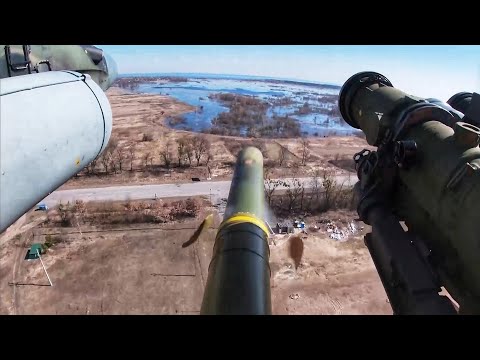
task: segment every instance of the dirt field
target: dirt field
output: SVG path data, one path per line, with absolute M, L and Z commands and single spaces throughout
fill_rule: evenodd
M 199 313 L 198 296 L 202 294 L 203 286 L 201 271 L 196 245 L 186 248 L 180 246 L 188 239 L 195 229 L 197 221 L 188 221 L 179 223 L 163 225 L 151 224 L 137 224 L 127 227 L 118 226 L 112 231 L 87 226 L 62 228 L 35 228 L 15 237 L 0 247 L 1 268 L 0 273 L 0 313 L 5 314 L 180 314 Z M 32 243 L 44 243 L 48 234 L 53 237 L 60 236 L 63 240 L 49 249 L 42 257 L 54 286 L 50 286 L 39 260 L 24 260 L 26 252 Z M 40 218 L 45 218 L 45 214 L 31 213 L 28 221 Z M 210 229 L 206 236 L 214 237 L 215 229 Z M 19 286 L 10 286 L 16 282 Z
M 198 134 L 186 131 L 174 130 L 165 125 L 167 119 L 196 109 L 167 96 L 147 94 L 131 94 L 115 86 L 106 91 L 113 110 L 113 125 L 112 138 L 118 139 L 118 144 L 126 149 L 134 148 L 133 171 L 130 171 L 130 160 L 124 160 L 121 172 L 105 175 L 101 164 L 97 165 L 97 175 L 84 176 L 84 172 L 68 182 L 59 189 L 110 186 L 128 183 L 132 184 L 171 183 L 188 181 L 193 177 L 207 178 L 209 173 L 203 161 L 199 167 L 191 166 L 175 167 L 169 171 L 164 167 L 159 153 L 167 142 L 171 142 L 175 162 L 177 161 L 175 140 L 182 137 L 189 138 Z M 285 164 L 273 168 L 272 176 L 309 176 L 315 169 L 330 170 L 339 175 L 353 170 L 353 154 L 369 146 L 365 140 L 357 137 L 310 137 L 310 154 L 306 166 L 298 166 L 301 160 L 301 139 L 259 139 L 255 140 L 238 137 L 221 136 L 204 134 L 211 144 L 212 159 L 209 165 L 212 177 L 218 180 L 225 180 L 231 177 L 237 153 L 245 144 L 260 145 L 264 148 L 265 161 L 277 162 L 280 145 L 288 148 Z M 145 133 L 153 138 L 149 141 L 141 141 Z M 147 162 L 149 166 L 145 166 L 145 154 L 150 154 L 151 158 Z
M 392 310 L 388 302 L 387 297 L 368 251 L 363 242 L 363 236 L 369 228 L 359 221 L 358 226 L 364 226 L 363 230 L 356 234 L 350 236 L 344 241 L 338 241 L 330 238 L 328 233 L 321 230 L 317 233 L 310 233 L 303 238 L 304 246 L 303 257 L 299 267 L 295 269 L 294 261 L 289 256 L 290 235 L 275 235 L 276 245 L 271 244 L 272 292 L 272 298 L 273 310 L 275 314 L 294 314 L 298 315 L 309 314 L 322 315 L 363 314 L 392 314 Z M 315 219 L 335 219 L 342 218 L 355 219 L 354 212 L 343 211 L 340 217 L 337 212 L 330 211 L 321 217 Z M 314 224 L 314 218 L 306 221 Z
M 133 224 L 129 227 L 120 225 L 111 230 L 101 230 L 87 226 L 63 228 L 24 227 L 26 231 L 16 234 L 7 241 L 0 241 L 0 314 L 199 314 L 202 296 L 212 251 L 214 238 L 220 219 L 216 217 L 212 228 L 202 235 L 199 241 L 186 248 L 181 246 L 193 233 L 207 212 L 214 210 L 206 208 L 197 219 L 173 224 Z M 339 242 L 329 238 L 328 233 L 321 229 L 316 233 L 309 234 L 304 240 L 305 248 L 301 264 L 296 271 L 288 250 L 288 235 L 277 235 L 271 240 L 272 298 L 274 314 L 392 314 L 384 290 L 361 238 L 366 229 L 344 242 Z M 47 234 L 54 236 L 61 234 L 62 241 L 49 249 L 42 257 L 54 286 L 50 287 L 39 260 L 24 260 L 26 252 L 32 243 L 43 243 Z M 337 213 L 326 213 L 322 219 L 355 219 L 355 213 L 343 212 L 339 217 Z M 28 213 L 26 223 L 40 222 L 46 218 L 44 213 Z M 313 223 L 321 218 L 307 220 Z

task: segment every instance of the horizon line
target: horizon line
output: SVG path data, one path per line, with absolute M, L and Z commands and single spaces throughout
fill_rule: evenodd
M 267 80 L 279 80 L 295 82 L 309 83 L 319 85 L 328 85 L 341 87 L 341 84 L 324 82 L 320 82 L 317 80 L 309 80 L 294 78 L 276 77 L 270 76 L 254 75 L 240 74 L 218 73 L 213 73 L 203 72 L 199 73 L 193 72 L 136 72 L 132 73 L 126 73 L 118 74 L 119 77 L 127 75 L 147 75 L 164 74 L 175 75 L 173 74 L 181 75 L 179 74 L 186 75 L 199 75 L 222 76 L 235 76 L 240 78 L 243 77 L 248 78 L 246 77 L 257 78 Z

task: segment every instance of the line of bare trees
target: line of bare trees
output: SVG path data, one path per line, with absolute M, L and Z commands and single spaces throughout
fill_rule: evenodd
M 178 138 L 175 142 L 167 141 L 160 150 L 159 153 L 160 159 L 162 163 L 166 168 L 170 168 L 176 158 L 177 167 L 190 166 L 200 166 L 203 162 L 206 167 L 212 159 L 213 157 L 210 151 L 211 145 L 207 138 L 200 135 L 192 137 L 184 137 Z
M 309 212 L 311 214 L 323 212 L 331 209 L 346 208 L 352 209 L 355 202 L 353 190 L 348 184 L 348 179 L 341 183 L 337 181 L 333 173 L 325 170 L 322 174 L 318 169 L 314 172 L 308 184 L 306 184 L 295 177 L 289 182 L 272 178 L 271 171 L 265 171 L 264 187 L 266 200 L 269 206 L 276 215 L 284 215 Z M 283 188 L 281 193 L 279 188 Z
M 199 166 L 203 164 L 207 167 L 213 157 L 210 151 L 211 145 L 207 138 L 201 135 L 180 137 L 175 141 L 168 140 L 160 149 L 157 154 L 151 151 L 147 152 L 141 157 L 143 170 L 146 170 L 154 165 L 154 162 L 157 156 L 161 164 L 158 164 L 169 169 L 175 164 L 179 167 L 190 166 Z M 104 175 L 121 172 L 127 167 L 133 172 L 136 152 L 134 143 L 126 144 L 120 144 L 116 138 L 112 138 L 106 148 L 100 156 L 87 165 L 85 170 L 88 175 Z
M 117 138 L 113 137 L 110 140 L 106 148 L 100 156 L 87 165 L 85 172 L 88 175 L 104 175 L 120 173 L 125 170 L 134 171 L 134 167 L 135 161 L 140 161 L 141 166 L 138 170 L 142 171 L 151 170 L 154 165 L 161 166 L 168 169 L 175 167 L 188 167 L 204 165 L 208 167 L 213 157 L 209 140 L 202 133 L 194 136 L 185 136 L 177 138 L 175 141 L 169 140 L 161 146 L 157 152 L 152 151 L 148 151 L 142 154 L 141 159 L 137 154 L 135 143 L 120 143 Z M 301 148 L 297 165 L 305 166 L 310 156 L 310 143 L 307 138 L 303 137 L 300 141 Z M 279 144 L 278 157 L 276 161 L 280 167 L 284 166 L 287 162 L 289 151 L 288 147 Z M 145 134 L 141 141 L 152 141 L 153 137 L 149 134 Z M 264 154 L 267 149 L 261 149 Z
M 124 146 L 120 146 L 116 138 L 111 138 L 107 146 L 103 152 L 98 158 L 94 159 L 91 163 L 87 165 L 86 170 L 87 174 L 96 174 L 100 173 L 97 170 L 99 164 L 103 169 L 105 174 L 112 172 L 122 171 L 126 160 L 129 158 L 129 154 L 128 149 Z
M 179 220 L 179 219 L 196 217 L 201 207 L 201 201 L 194 198 L 188 198 L 180 200 L 167 202 L 162 202 L 128 201 L 124 204 L 115 204 L 110 202 L 96 203 L 96 205 L 89 205 L 89 210 L 87 213 L 87 204 L 80 200 L 77 200 L 73 203 L 60 203 L 53 215 L 50 213 L 48 220 L 52 225 L 59 225 L 63 227 L 77 227 L 82 237 L 81 225 L 111 224 L 146 223 L 162 223 Z

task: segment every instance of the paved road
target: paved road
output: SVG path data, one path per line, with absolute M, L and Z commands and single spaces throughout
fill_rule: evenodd
M 76 200 L 91 201 L 115 201 L 153 199 L 155 195 L 159 198 L 169 197 L 211 195 L 214 203 L 218 202 L 220 199 L 228 197 L 231 181 L 204 181 L 179 184 L 164 184 L 108 187 L 76 189 L 57 191 L 53 192 L 42 201 L 50 207 L 56 206 L 60 203 L 73 202 Z M 355 175 L 349 176 L 336 176 L 337 182 L 353 186 L 357 180 Z M 306 188 L 310 187 L 311 178 L 299 178 Z M 292 178 L 281 179 L 288 183 L 292 183 Z M 283 186 L 278 186 L 279 191 L 287 188 Z

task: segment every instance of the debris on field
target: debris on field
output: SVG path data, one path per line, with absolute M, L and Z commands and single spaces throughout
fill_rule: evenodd
M 297 300 L 299 298 L 299 294 L 297 293 L 295 294 L 293 294 L 289 295 L 289 298 L 293 300 Z
M 346 239 L 351 235 L 355 235 L 358 231 L 358 229 L 354 222 L 352 222 L 348 223 L 346 227 L 341 227 L 343 228 L 338 227 L 333 221 L 328 220 L 326 221 L 320 221 L 326 225 L 326 230 L 330 235 L 328 236 L 332 239 L 340 241 L 346 241 Z

